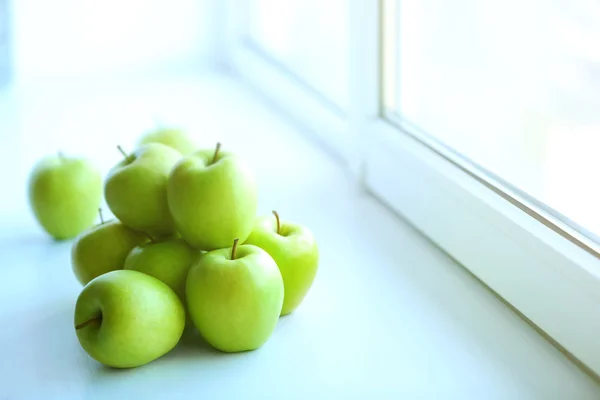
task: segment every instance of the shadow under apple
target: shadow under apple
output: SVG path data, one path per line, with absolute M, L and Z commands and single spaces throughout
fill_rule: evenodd
M 115 368 L 99 364 L 96 375 L 101 378 L 107 378 L 112 376 L 136 374 L 144 370 L 159 368 L 162 369 L 166 364 L 177 363 L 185 363 L 189 361 L 197 362 L 200 361 L 208 361 L 229 355 L 217 350 L 210 346 L 193 326 L 186 326 L 179 343 L 170 352 L 147 364 L 136 368 Z

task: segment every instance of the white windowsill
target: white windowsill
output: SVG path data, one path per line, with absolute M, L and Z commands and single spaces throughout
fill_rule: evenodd
M 0 252 L 4 258 L 0 271 L 0 339 L 2 354 L 0 361 L 0 398 L 76 398 L 131 397 L 280 398 L 418 398 L 555 399 L 594 399 L 600 397 L 600 386 L 572 363 L 467 272 L 409 226 L 352 184 L 341 167 L 285 120 L 274 113 L 245 88 L 226 77 L 208 74 L 203 77 L 166 78 L 146 84 L 143 80 L 112 82 L 49 90 L 0 93 L 0 154 L 4 197 L 0 195 Z M 78 345 L 72 319 L 74 303 L 81 288 L 72 275 L 69 260 L 70 243 L 51 243 L 36 226 L 26 205 L 26 180 L 30 167 L 37 158 L 52 151 L 81 152 L 97 160 L 104 171 L 120 159 L 115 144 L 130 148 L 142 128 L 151 124 L 154 112 L 166 122 L 178 122 L 197 133 L 201 145 L 211 148 L 218 139 L 229 149 L 243 153 L 255 167 L 260 180 L 260 206 L 262 214 L 276 208 L 284 217 L 307 224 L 318 238 L 322 258 L 316 282 L 300 310 L 280 321 L 272 339 L 259 351 L 233 355 L 219 354 L 186 337 L 175 351 L 144 367 L 126 371 L 109 370 L 89 358 Z

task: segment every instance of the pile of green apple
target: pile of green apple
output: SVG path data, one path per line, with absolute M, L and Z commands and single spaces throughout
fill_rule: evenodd
M 40 225 L 57 240 L 75 238 L 71 254 L 73 272 L 84 287 L 77 300 L 74 319 L 75 330 L 81 346 L 96 360 L 108 366 L 125 368 L 143 365 L 169 352 L 179 341 L 186 325 L 193 325 L 210 345 L 224 352 L 237 352 L 257 349 L 269 339 L 280 316 L 291 313 L 302 301 L 312 284 L 318 265 L 318 250 L 314 237 L 307 228 L 281 221 L 278 214 L 257 218 L 257 188 L 254 175 L 246 163 L 238 156 L 222 150 L 219 143 L 214 150 L 197 150 L 185 132 L 177 129 L 161 129 L 144 135 L 130 154 L 119 148 L 124 158 L 112 168 L 103 182 L 101 175 L 89 161 L 60 155 L 43 159 L 34 168 L 29 185 L 30 205 Z M 103 194 L 110 209 L 117 219 L 102 222 L 93 227 Z

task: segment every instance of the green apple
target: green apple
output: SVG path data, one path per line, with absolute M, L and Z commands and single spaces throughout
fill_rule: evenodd
M 141 146 L 128 156 L 118 147 L 125 157 L 122 161 L 112 168 L 107 177 L 105 187 L 105 195 L 108 206 L 116 217 L 124 224 L 132 229 L 145 232 L 153 236 L 158 237 L 172 234 L 176 230 L 169 212 L 167 201 L 166 189 L 168 177 L 172 168 L 181 157 L 180 153 L 169 147 L 155 142 Z
M 298 307 L 311 287 L 317 271 L 319 255 L 317 245 L 313 234 L 303 226 L 280 221 L 278 214 L 273 210 L 274 217 L 263 217 L 258 219 L 252 232 L 245 243 L 257 246 L 266 251 L 275 261 L 279 268 L 284 282 L 285 292 L 281 315 L 289 314 Z
M 92 229 L 79 236 L 74 243 L 71 252 L 72 268 L 78 280 L 84 285 L 93 279 L 108 272 L 115 270 L 123 269 L 126 257 L 133 248 L 148 241 L 147 235 L 131 230 L 118 221 L 114 221 L 103 222 Z
M 138 147 L 144 144 L 151 143 L 160 143 L 176 150 L 183 155 L 188 155 L 197 150 L 197 146 L 195 144 L 185 131 L 177 128 L 170 127 L 168 128 L 159 128 L 144 134 L 138 141 Z
M 244 161 L 229 153 L 220 151 L 220 143 L 214 152 L 202 150 L 184 158 L 176 164 L 170 175 L 167 187 L 168 205 L 179 233 L 190 245 L 205 250 L 212 250 L 230 246 L 235 238 L 244 241 L 251 232 L 255 217 L 257 205 L 257 190 L 254 175 Z
M 83 349 L 94 359 L 105 365 L 118 368 L 130 368 L 146 364 L 169 352 L 178 342 L 183 332 L 185 320 L 185 311 L 180 299 L 167 285 L 155 278 L 136 271 L 120 270 L 105 274 L 91 281 L 82 291 L 77 300 L 74 318 L 76 334 Z
M 236 352 L 256 349 L 267 341 L 275 328 L 280 313 L 284 295 L 284 287 L 280 272 L 274 260 L 263 250 L 255 246 L 247 245 L 238 246 L 237 238 L 232 248 L 215 250 L 203 254 L 191 268 L 188 275 L 186 286 L 186 293 L 188 309 L 193 323 L 205 340 L 215 348 L 225 352 Z
M 158 279 L 166 284 L 179 295 L 183 301 L 185 298 L 185 287 L 188 272 L 193 262 L 200 256 L 200 251 L 189 246 L 182 238 L 174 237 L 156 240 L 136 247 L 130 252 L 125 261 L 125 270 L 134 270 L 145 273 Z
M 102 198 L 102 177 L 98 170 L 86 159 L 66 157 L 60 153 L 56 156 L 47 157 L 38 162 L 33 169 L 29 182 L 29 203 L 38 222 L 50 235 L 59 240 L 73 238 L 94 224 L 96 214 Z

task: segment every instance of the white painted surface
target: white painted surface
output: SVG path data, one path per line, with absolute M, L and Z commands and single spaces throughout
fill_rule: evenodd
M 506 200 L 474 178 L 408 134 L 385 122 L 377 121 L 368 126 L 371 137 L 365 159 L 366 169 L 365 185 L 382 200 L 396 210 L 461 264 L 593 371 L 600 372 L 600 350 L 597 345 L 600 328 L 600 321 L 597 316 L 600 305 L 600 260 Z
M 0 327 L 0 398 L 187 398 L 328 398 L 599 399 L 600 387 L 514 314 L 476 280 L 416 232 L 368 196 L 358 193 L 339 166 L 238 85 L 220 76 L 134 82 L 108 82 L 0 95 L 0 157 L 3 194 L 0 198 Z M 281 320 L 272 339 L 260 350 L 231 356 L 214 352 L 189 336 L 172 353 L 142 368 L 121 371 L 104 368 L 88 357 L 78 345 L 72 322 L 73 307 L 80 288 L 69 268 L 69 243 L 53 243 L 36 226 L 26 206 L 25 183 L 29 168 L 38 157 L 58 149 L 90 156 L 105 170 L 120 158 L 115 145 L 131 146 L 138 133 L 150 124 L 154 112 L 167 121 L 176 121 L 197 133 L 200 144 L 211 146 L 218 140 L 232 150 L 242 152 L 254 166 L 260 179 L 260 209 L 265 213 L 276 207 L 282 216 L 308 224 L 319 240 L 322 258 L 315 285 L 299 311 Z
M 350 3 L 346 0 L 330 0 L 326 2 L 318 0 L 290 1 L 268 0 L 241 0 L 248 3 L 244 18 L 247 31 L 244 36 L 253 42 L 272 59 L 288 69 L 296 78 L 311 86 L 313 90 L 342 110 L 346 111 L 350 100 L 348 94 L 349 65 L 348 60 L 349 35 L 348 22 Z M 237 1 L 238 7 L 241 1 Z
M 268 100 L 280 112 L 301 123 L 314 138 L 326 146 L 329 151 L 337 157 L 346 161 L 350 158 L 351 143 L 348 123 L 344 115 L 330 107 L 304 85 L 300 84 L 292 78 L 290 74 L 278 68 L 259 54 L 252 48 L 241 44 L 232 50 L 233 62 L 231 66 L 234 72 L 242 79 Z
M 349 9 L 338 1 L 328 4 L 323 15 L 317 16 L 313 33 L 302 38 L 297 28 L 306 22 L 306 4 L 288 5 L 269 1 L 241 0 L 228 0 L 221 4 L 224 24 L 221 35 L 224 52 L 221 56 L 222 65 L 250 86 L 281 113 L 301 124 L 310 136 L 337 158 L 349 164 L 356 159 L 346 110 L 349 102 L 349 70 L 347 40 L 342 38 L 344 32 L 349 33 L 347 28 Z M 314 33 L 323 31 L 326 17 L 336 13 L 332 34 L 320 43 L 315 43 Z M 339 44 L 333 54 L 330 48 L 332 44 Z M 303 51 L 312 46 L 311 50 L 302 55 Z

